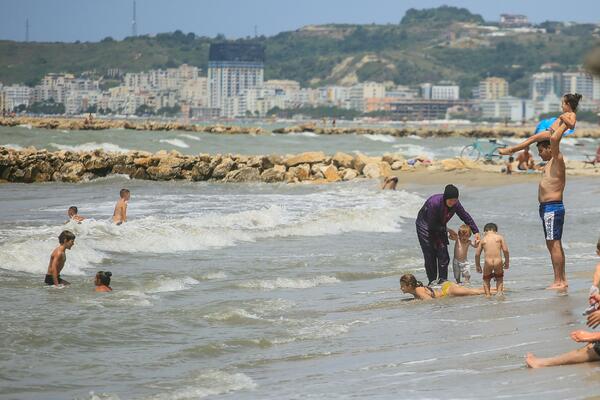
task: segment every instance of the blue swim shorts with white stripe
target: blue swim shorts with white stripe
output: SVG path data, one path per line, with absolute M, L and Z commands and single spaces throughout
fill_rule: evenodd
M 539 209 L 540 218 L 542 219 L 545 238 L 547 240 L 561 240 L 565 216 L 565 209 L 562 201 L 551 201 L 549 202 L 541 203 Z

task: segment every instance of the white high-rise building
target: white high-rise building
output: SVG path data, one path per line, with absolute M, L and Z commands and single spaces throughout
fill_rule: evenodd
M 9 111 L 13 111 L 17 106 L 22 105 L 28 106 L 31 104 L 32 96 L 32 88 L 27 86 L 17 85 L 13 85 L 9 86 L 5 86 L 1 89 L 4 94 L 4 106 L 5 110 Z
M 568 93 L 578 93 L 582 95 L 582 101 L 588 102 L 592 100 L 594 92 L 593 87 L 593 79 L 591 75 L 587 73 L 583 72 L 566 72 L 562 74 L 562 90 L 565 94 Z
M 421 85 L 421 94 L 424 99 L 431 100 L 458 100 L 460 97 L 460 87 L 454 83 L 448 82 L 441 82 L 435 86 L 430 83 L 425 83 Z
M 386 93 L 385 85 L 381 83 L 373 82 L 365 82 L 354 86 L 350 88 L 350 94 L 349 92 L 350 100 L 350 107 L 353 109 L 364 112 L 367 99 L 380 98 L 384 98 Z
M 209 53 L 208 76 L 209 107 L 220 108 L 223 116 L 232 117 L 239 115 L 241 109 L 239 101 L 231 99 L 239 96 L 246 90 L 262 87 L 264 80 L 264 46 L 255 44 L 224 43 L 211 45 Z
M 532 75 L 530 89 L 531 99 L 535 101 L 543 101 L 547 96 L 554 97 L 552 96 L 561 97 L 562 94 L 561 74 L 554 72 L 541 72 Z

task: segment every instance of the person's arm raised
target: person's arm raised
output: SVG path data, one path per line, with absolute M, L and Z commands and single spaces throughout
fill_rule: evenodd
M 511 147 L 502 148 L 498 150 L 500 155 L 510 155 L 522 150 L 523 150 L 533 144 L 542 141 L 551 139 L 551 133 L 548 131 L 543 131 L 528 138 L 519 144 Z

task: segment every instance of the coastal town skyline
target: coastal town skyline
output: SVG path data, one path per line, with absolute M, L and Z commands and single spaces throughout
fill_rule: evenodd
M 348 2 L 330 1 L 325 3 L 309 0 L 296 4 L 284 4 L 271 0 L 260 0 L 252 2 L 229 0 L 211 4 L 182 0 L 166 5 L 156 0 L 137 0 L 136 32 L 140 35 L 148 35 L 179 30 L 202 36 L 214 37 L 220 34 L 230 38 L 242 38 L 257 35 L 271 36 L 280 32 L 298 29 L 305 25 L 336 23 L 365 24 L 397 24 L 409 8 L 420 9 L 445 5 L 465 8 L 489 21 L 497 21 L 503 13 L 526 15 L 532 23 L 540 23 L 547 20 L 564 22 L 595 23 L 599 21 L 598 14 L 593 12 L 595 5 L 592 0 L 577 0 L 574 7 L 561 8 L 562 3 L 556 0 L 546 1 L 543 7 L 533 2 L 507 1 L 495 4 L 464 0 L 447 2 L 434 0 L 397 2 L 389 0 L 378 0 L 376 6 L 353 0 Z M 121 39 L 132 35 L 133 1 L 113 1 L 103 2 L 101 7 L 94 1 L 79 2 L 63 0 L 50 3 L 36 0 L 28 0 L 17 3 L 4 2 L 0 20 L 0 40 L 52 42 L 99 41 L 106 37 Z M 239 11 L 232 14 L 232 8 Z

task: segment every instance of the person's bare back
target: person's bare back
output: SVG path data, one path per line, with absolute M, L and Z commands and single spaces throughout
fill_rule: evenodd
M 486 296 L 490 296 L 490 282 L 492 278 L 496 279 L 496 287 L 499 294 L 503 293 L 503 283 L 504 269 L 509 269 L 509 251 L 505 240 L 503 236 L 497 233 L 497 226 L 491 222 L 484 227 L 485 235 L 478 246 L 475 257 L 477 273 L 483 273 L 484 289 L 486 292 Z M 485 254 L 484 259 L 484 265 L 481 269 L 480 258 L 482 251 Z
M 113 222 L 118 225 L 122 224 L 122 223 L 127 221 L 127 208 L 128 202 L 130 198 L 130 191 L 127 189 L 122 189 L 120 192 L 120 198 L 116 203 L 113 215 Z

